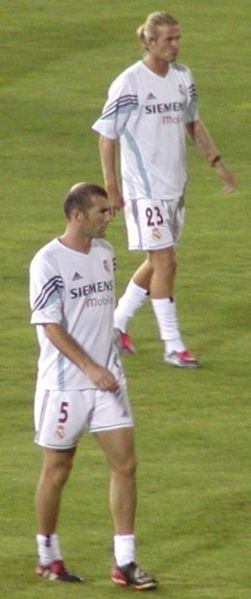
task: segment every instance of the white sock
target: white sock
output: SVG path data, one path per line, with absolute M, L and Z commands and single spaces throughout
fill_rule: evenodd
M 114 552 L 116 563 L 120 567 L 129 563 L 135 560 L 135 537 L 134 533 L 129 535 L 114 535 Z
M 135 284 L 133 280 L 131 279 L 123 295 L 119 300 L 116 308 L 114 314 L 114 326 L 122 332 L 126 332 L 128 320 L 133 317 L 136 311 L 142 306 L 144 302 L 147 297 L 147 290 L 144 289 Z
M 158 324 L 160 336 L 165 344 L 165 349 L 166 353 L 170 353 L 174 351 L 180 352 L 185 350 L 185 346 L 181 338 L 180 332 L 178 326 L 178 322 L 176 312 L 176 304 L 172 299 L 168 298 L 162 299 L 153 299 L 151 300 L 154 313 Z
M 36 537 L 39 561 L 42 566 L 47 566 L 53 561 L 58 560 L 62 560 L 59 544 L 58 535 L 54 533 L 50 535 L 45 535 L 37 534 Z

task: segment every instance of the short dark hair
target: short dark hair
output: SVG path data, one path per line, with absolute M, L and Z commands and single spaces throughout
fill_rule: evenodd
M 97 195 L 108 198 L 107 192 L 103 188 L 98 185 L 91 183 L 80 182 L 76 184 L 71 188 L 66 197 L 64 201 L 64 209 L 65 215 L 69 220 L 73 209 L 77 208 L 88 209 L 92 204 L 92 196 Z

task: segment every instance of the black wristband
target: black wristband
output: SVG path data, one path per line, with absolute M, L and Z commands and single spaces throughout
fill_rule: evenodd
M 211 167 L 214 167 L 216 163 L 220 160 L 221 160 L 221 156 L 220 155 L 216 155 L 212 161 L 211 162 Z

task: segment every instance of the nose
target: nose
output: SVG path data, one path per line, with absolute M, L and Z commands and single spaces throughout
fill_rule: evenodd
M 172 46 L 173 50 L 177 51 L 179 47 L 179 41 L 175 39 L 173 39 L 172 42 Z
M 106 227 L 112 219 L 112 214 L 110 208 L 108 212 L 107 210 L 103 216 L 103 226 L 105 226 Z
M 107 222 L 107 223 L 111 221 L 113 217 L 113 212 L 111 207 L 105 214 L 105 222 Z

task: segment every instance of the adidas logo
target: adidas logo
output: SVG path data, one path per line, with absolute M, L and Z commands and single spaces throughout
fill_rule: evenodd
M 156 96 L 152 93 L 150 92 L 147 97 L 147 100 L 156 99 Z
M 77 272 L 76 271 L 72 278 L 73 282 L 74 281 L 84 278 Z

